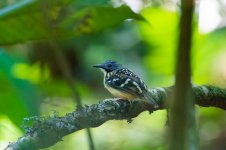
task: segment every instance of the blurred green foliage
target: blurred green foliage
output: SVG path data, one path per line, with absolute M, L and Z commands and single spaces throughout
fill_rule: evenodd
M 0 114 L 7 114 L 7 116 L 11 118 L 15 123 L 18 127 L 21 123 L 24 117 L 32 115 L 37 115 L 38 113 L 37 102 L 37 94 L 35 90 L 35 87 L 25 80 L 21 80 L 15 77 L 12 72 L 12 68 L 17 63 L 11 58 L 1 49 L 0 58 L 0 69 L 1 67 L 0 73 L 1 89 L 2 89 L 0 93 L 0 104 L 1 102 L 0 109 Z
M 74 83 L 82 99 L 83 104 L 91 104 L 112 96 L 103 88 L 102 81 L 103 74 L 92 68 L 92 65 L 111 59 L 116 60 L 129 68 L 142 77 L 149 87 L 163 86 L 171 86 L 174 82 L 175 50 L 177 46 L 178 24 L 179 13 L 176 2 L 168 0 L 157 1 L 153 0 L 141 0 L 142 6 L 139 13 L 135 13 L 129 3 L 119 0 L 75 0 L 25 0 L 15 1 L 1 0 L 0 5 L 0 122 L 0 150 L 11 141 L 16 140 L 23 130 L 19 128 L 24 118 L 36 115 L 50 115 L 54 110 L 62 115 L 73 110 L 76 104 L 71 96 L 71 90 L 66 83 L 59 68 L 59 63 L 54 54 L 54 46 L 62 51 L 68 62 L 74 78 Z M 152 149 L 165 150 L 165 111 L 159 111 L 151 115 L 144 113 L 139 116 L 130 124 L 123 122 L 110 121 L 100 127 L 94 129 L 94 139 L 97 149 L 124 149 L 141 150 Z M 225 67 L 226 28 L 222 27 L 208 33 L 200 33 L 198 27 L 198 13 L 196 12 L 193 24 L 194 28 L 192 63 L 193 80 L 195 84 L 212 84 L 225 87 L 226 72 Z M 218 138 L 224 138 L 226 121 L 224 112 L 214 108 L 198 108 L 197 115 L 199 119 L 201 146 L 205 149 L 216 143 Z M 65 137 L 65 140 L 49 149 L 88 149 L 87 139 L 83 130 L 72 135 Z M 56 40 L 55 45 L 50 45 L 52 40 Z
M 152 72 L 153 76 L 159 80 L 163 80 L 162 74 L 169 77 L 164 79 L 166 80 L 164 81 L 162 86 L 167 86 L 164 84 L 169 84 L 168 85 L 172 84 L 172 81 L 169 83 L 170 79 L 172 80 L 172 76 L 174 75 L 175 53 L 176 48 L 177 44 L 178 20 L 178 14 L 175 12 L 160 8 L 154 8 L 152 9 L 144 9 L 142 12 L 143 16 L 150 22 L 151 26 L 142 23 L 140 27 L 141 34 L 148 47 L 152 50 L 149 54 L 144 57 L 145 62 L 146 66 L 147 64 L 148 70 L 153 70 Z M 158 83 L 152 83 L 155 84 L 160 84 Z

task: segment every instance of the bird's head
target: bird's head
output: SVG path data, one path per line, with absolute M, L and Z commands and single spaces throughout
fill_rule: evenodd
M 121 68 L 122 67 L 120 63 L 119 65 L 118 63 L 114 61 L 109 60 L 107 61 L 102 64 L 98 64 L 93 66 L 93 67 L 98 68 L 99 68 L 106 73 L 108 73 Z

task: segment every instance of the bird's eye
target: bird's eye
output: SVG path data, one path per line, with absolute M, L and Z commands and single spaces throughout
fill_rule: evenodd
M 108 69 L 109 68 L 113 66 L 110 64 L 107 65 Z

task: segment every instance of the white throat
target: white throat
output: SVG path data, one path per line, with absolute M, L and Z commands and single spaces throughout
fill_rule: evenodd
M 103 73 L 105 78 L 106 74 L 106 71 L 104 69 L 100 68 L 100 69 Z

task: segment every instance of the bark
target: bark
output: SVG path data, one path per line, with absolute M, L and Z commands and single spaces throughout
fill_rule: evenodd
M 26 119 L 28 121 L 32 121 L 32 125 L 25 127 L 26 131 L 25 135 L 21 137 L 15 142 L 10 143 L 4 150 L 37 150 L 42 148 L 46 148 L 51 146 L 62 140 L 63 137 L 67 135 L 75 132 L 82 129 L 89 128 L 97 127 L 109 120 L 126 120 L 130 122 L 132 118 L 136 117 L 142 112 L 147 111 L 151 112 L 167 108 L 167 97 L 172 95 L 173 91 L 173 87 L 166 88 L 157 88 L 149 89 L 153 97 L 159 105 L 159 108 L 154 108 L 145 101 L 139 100 L 130 102 L 123 100 L 118 100 L 116 101 L 113 99 L 104 100 L 98 104 L 94 104 L 90 106 L 85 106 L 79 109 L 60 117 L 61 116 L 54 115 L 50 117 L 34 117 Z M 193 90 L 196 104 L 200 106 L 207 107 L 211 107 L 209 106 L 220 108 L 226 110 L 226 89 L 222 89 L 214 86 L 202 85 L 204 86 L 193 86 Z

